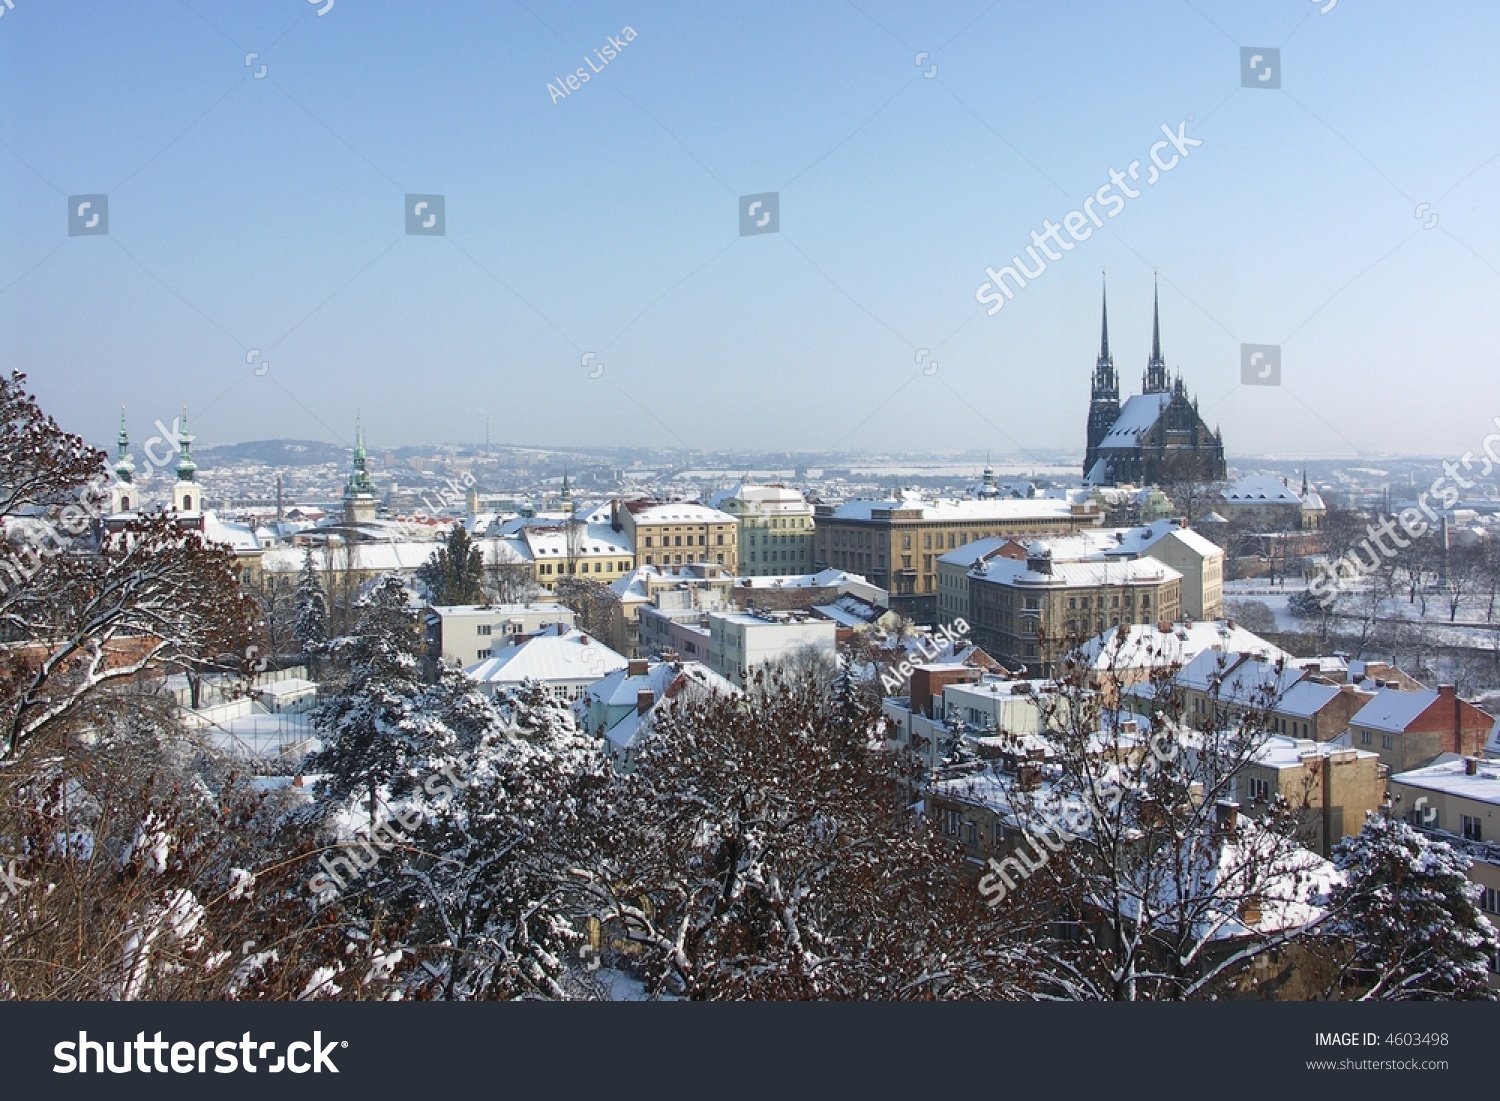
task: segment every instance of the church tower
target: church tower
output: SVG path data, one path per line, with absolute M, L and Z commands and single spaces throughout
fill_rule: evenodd
M 356 427 L 356 444 L 353 454 L 351 470 L 343 495 L 344 523 L 351 525 L 373 522 L 378 514 L 375 488 L 367 469 L 367 456 L 361 422 L 357 416 Z
M 117 458 L 113 468 L 115 480 L 111 487 L 111 514 L 129 513 L 139 507 L 138 487 L 133 483 L 135 465 L 129 453 L 129 440 L 126 427 L 124 406 L 121 406 L 120 428 L 117 440 Z
M 180 457 L 176 470 L 177 479 L 173 486 L 172 496 L 173 508 L 181 517 L 201 521 L 202 505 L 202 491 L 195 479 L 197 467 L 190 454 L 191 437 L 188 432 L 187 409 L 184 405 L 178 442 Z
M 1088 474 L 1096 459 L 1096 450 L 1118 417 L 1120 409 L 1118 378 L 1109 349 L 1107 323 L 1107 287 L 1102 297 L 1101 348 L 1093 375 L 1087 430 L 1087 447 L 1083 474 Z
M 1168 392 L 1171 388 L 1166 365 L 1161 350 L 1159 327 L 1159 296 L 1154 283 L 1153 298 L 1153 333 L 1151 357 L 1143 379 L 1143 394 L 1150 394 Z

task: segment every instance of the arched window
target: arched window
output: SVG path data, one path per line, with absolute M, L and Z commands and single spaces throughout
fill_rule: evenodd
M 129 511 L 131 508 L 131 500 L 127 495 L 121 498 L 121 507 L 122 511 Z

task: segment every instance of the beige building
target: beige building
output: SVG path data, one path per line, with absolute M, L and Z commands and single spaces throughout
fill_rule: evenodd
M 1055 544 L 1041 539 L 1030 542 L 1024 560 L 997 555 L 977 565 L 968 572 L 970 625 L 974 642 L 995 658 L 1025 665 L 1032 674 L 1050 676 L 1063 654 L 1112 626 L 1177 620 L 1181 605 L 1181 573 L 1154 559 L 1090 560 L 1085 538 L 1063 539 Z
M 737 519 L 739 527 L 737 574 L 742 577 L 807 574 L 813 572 L 814 548 L 814 510 L 799 491 L 779 484 L 763 485 L 742 484 L 734 490 L 715 495 L 710 501 L 711 506 Z
M 738 520 L 729 514 L 696 502 L 666 502 L 639 499 L 611 502 L 610 527 L 624 533 L 634 551 L 634 565 L 670 567 L 699 563 L 706 563 L 734 569 L 738 561 Z
M 1169 519 L 1131 528 L 1102 528 L 1085 530 L 1066 540 L 1052 540 L 1054 557 L 1063 552 L 1073 561 L 1117 562 L 1150 558 L 1171 568 L 1181 575 L 1181 613 L 1193 619 L 1215 619 L 1222 615 L 1224 553 L 1215 543 Z M 997 537 L 969 543 L 937 558 L 938 615 L 943 621 L 969 616 L 969 572 L 976 564 L 996 557 L 1021 560 L 1027 556 L 1026 542 L 1008 537 Z
M 1367 815 L 1380 811 L 1385 797 L 1385 773 L 1376 754 L 1326 742 L 1270 734 L 1256 750 L 1249 762 L 1234 777 L 1235 797 L 1247 817 L 1262 818 L 1279 795 L 1299 819 L 1298 841 L 1327 858 L 1339 839 L 1360 833 Z M 1196 751 L 1189 746 L 1190 760 Z
M 913 491 L 905 491 L 892 500 L 855 500 L 835 506 L 816 505 L 814 569 L 835 568 L 859 574 L 890 593 L 892 609 L 922 624 L 935 624 L 939 617 L 937 558 L 973 541 L 999 536 L 1048 535 L 1071 533 L 1099 525 L 1102 514 L 1096 505 L 1049 498 L 928 499 Z

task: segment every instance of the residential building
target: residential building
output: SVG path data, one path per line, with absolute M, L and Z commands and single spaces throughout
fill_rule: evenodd
M 1400 688 L 1387 681 L 1350 720 L 1350 743 L 1357 748 L 1375 751 L 1392 774 L 1423 768 L 1445 753 L 1472 756 L 1482 756 L 1496 717 L 1457 696 L 1455 685 L 1443 684 L 1434 689 L 1411 690 Z
M 555 697 L 566 700 L 578 699 L 587 687 L 612 672 L 626 667 L 627 659 L 584 632 L 559 624 L 552 630 L 495 650 L 493 656 L 467 667 L 464 673 L 477 683 L 485 694 L 493 695 L 516 689 L 526 680 L 538 681 Z
M 1279 796 L 1299 821 L 1297 837 L 1302 844 L 1328 858 L 1339 839 L 1360 833 L 1367 815 L 1379 812 L 1385 799 L 1385 774 L 1377 754 L 1339 744 L 1273 734 L 1265 736 L 1233 778 L 1233 796 L 1248 817 L 1263 818 Z M 1190 739 L 1186 751 L 1189 761 L 1195 764 L 1203 741 L 1201 736 Z
M 1096 505 L 1055 498 L 926 499 L 919 493 L 907 490 L 890 500 L 856 500 L 837 505 L 817 505 L 815 511 L 815 569 L 835 568 L 857 573 L 890 593 L 890 608 L 921 624 L 935 624 L 939 617 L 937 558 L 961 546 L 996 536 L 1032 536 L 1066 534 L 1099 525 L 1100 514 Z
M 1293 656 L 1231 620 L 1145 623 L 1111 627 L 1079 647 L 1079 656 L 1088 666 L 1090 679 L 1111 705 L 1128 687 L 1160 675 L 1172 675 L 1206 651 L 1261 654 L 1270 662 L 1291 666 L 1297 663 Z
M 735 606 L 732 592 L 737 580 L 725 569 L 715 564 L 695 563 L 679 567 L 641 566 L 610 584 L 612 601 L 609 634 L 609 643 L 614 649 L 631 657 L 647 656 L 652 650 L 641 645 L 639 614 L 645 607 L 656 607 L 678 619 L 685 618 L 677 613 L 692 612 L 695 619 L 710 611 L 728 610 Z
M 1054 560 L 1109 562 L 1151 558 L 1181 573 L 1181 613 L 1194 619 L 1217 618 L 1222 614 L 1224 553 L 1216 544 L 1171 519 L 1129 528 L 1101 528 L 1086 530 L 1066 539 L 1051 541 Z M 957 617 L 971 618 L 969 574 L 974 565 L 998 556 L 1021 562 L 1027 555 L 1027 543 L 1006 536 L 976 541 L 940 556 L 937 563 L 939 616 L 947 621 Z
M 831 659 L 835 657 L 837 628 L 834 622 L 802 612 L 722 612 L 708 614 L 711 669 L 738 686 L 743 688 L 758 667 L 793 658 L 809 650 L 821 653 Z
M 428 657 L 465 666 L 492 657 L 496 651 L 557 624 L 572 628 L 575 622 L 574 611 L 556 602 L 516 604 L 429 606 L 424 617 Z
M 758 485 L 743 483 L 735 489 L 718 494 L 709 500 L 710 506 L 736 518 L 738 522 L 738 558 L 734 571 L 741 577 L 805 574 L 813 572 L 814 550 L 814 510 L 799 491 L 781 484 Z
M 1223 615 L 1224 550 L 1197 532 L 1173 520 L 1164 519 L 1116 533 L 1116 545 L 1105 552 L 1108 556 L 1125 559 L 1152 558 L 1172 568 L 1182 575 L 1181 596 L 1181 615 L 1197 620 L 1218 619 Z
M 616 670 L 588 687 L 576 705 L 583 729 L 602 739 L 615 766 L 622 771 L 629 771 L 643 739 L 648 736 L 662 709 L 674 700 L 697 701 L 714 694 L 733 695 L 739 690 L 700 662 L 631 659 L 625 669 Z
M 1088 638 L 1118 625 L 1174 621 L 1180 615 L 1182 574 L 1155 559 L 1099 559 L 1086 538 L 1078 537 L 1051 542 L 1039 539 L 1028 544 L 1024 560 L 996 554 L 969 570 L 969 621 L 975 642 L 1001 661 L 1020 662 L 1035 673 L 1049 677 L 1062 656 Z
M 610 525 L 616 532 L 624 532 L 635 554 L 634 565 L 671 567 L 697 563 L 708 563 L 734 569 L 738 561 L 738 521 L 736 517 L 697 502 L 665 502 L 649 498 L 611 502 Z

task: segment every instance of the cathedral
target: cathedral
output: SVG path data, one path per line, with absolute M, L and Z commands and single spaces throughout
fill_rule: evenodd
M 1118 379 L 1108 345 L 1107 298 L 1103 303 L 1101 348 L 1093 375 L 1087 430 L 1087 449 L 1083 470 L 1086 484 L 1099 486 L 1134 485 L 1166 485 L 1186 481 L 1218 481 L 1227 477 L 1222 437 L 1218 430 L 1210 430 L 1198 412 L 1196 399 L 1189 398 L 1180 374 L 1171 379 L 1160 348 L 1159 303 L 1154 292 L 1152 352 L 1143 378 L 1142 393 L 1120 403 Z

